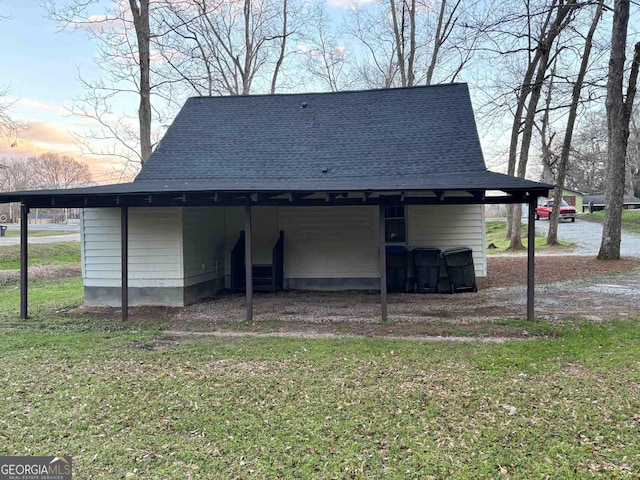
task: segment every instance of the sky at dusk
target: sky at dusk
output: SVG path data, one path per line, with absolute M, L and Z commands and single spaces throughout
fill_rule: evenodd
M 0 138 L 0 162 L 15 158 L 24 158 L 50 151 L 65 154 L 84 161 L 90 165 L 96 181 L 101 183 L 112 182 L 121 167 L 103 158 L 83 156 L 71 133 L 86 131 L 95 125 L 88 120 L 70 114 L 69 110 L 74 104 L 74 99 L 84 94 L 78 76 L 96 79 L 98 72 L 94 61 L 97 54 L 97 43 L 88 39 L 84 31 L 60 31 L 55 21 L 48 19 L 40 0 L 0 0 L 0 88 L 9 87 L 9 94 L 0 100 L 14 102 L 11 108 L 13 118 L 28 122 L 29 128 L 23 132 L 16 146 L 13 141 Z M 352 0 L 326 0 L 329 12 L 337 23 Z M 133 125 L 137 108 L 137 99 L 133 97 L 127 110 Z M 102 0 L 96 4 L 101 9 L 112 2 Z M 632 19 L 631 31 L 638 31 Z M 487 144 L 483 142 L 487 157 Z
M 83 92 L 78 75 L 90 78 L 98 74 L 93 60 L 97 52 L 97 43 L 88 39 L 84 31 L 60 31 L 56 22 L 46 17 L 46 13 L 39 0 L 0 0 L 0 88 L 9 87 L 8 95 L 0 100 L 14 102 L 11 108 L 12 118 L 28 122 L 29 128 L 23 132 L 16 145 L 8 139 L 0 139 L 0 161 L 16 158 L 24 158 L 50 151 L 61 153 L 83 160 L 89 164 L 97 182 L 111 182 L 120 167 L 103 158 L 83 156 L 71 133 L 90 129 L 93 124 L 89 121 L 70 114 L 74 98 L 81 96 Z M 341 10 L 341 0 L 328 0 L 329 8 L 335 12 Z M 131 111 L 135 113 L 138 104 L 134 104 Z
M 79 67 L 86 72 L 94 68 L 92 58 L 94 45 L 88 42 L 83 32 L 56 32 L 56 24 L 45 17 L 45 13 L 38 0 L 0 0 L 0 62 L 0 85 L 9 88 L 9 97 L 14 103 L 11 109 L 13 118 L 28 122 L 29 126 L 15 146 L 5 140 L 0 142 L 0 159 L 23 158 L 52 150 L 78 158 L 79 152 L 69 132 L 83 125 L 80 119 L 70 116 L 66 108 L 72 104 L 73 97 L 81 93 L 77 80 Z M 92 160 L 92 168 L 98 177 L 102 175 L 104 170 Z

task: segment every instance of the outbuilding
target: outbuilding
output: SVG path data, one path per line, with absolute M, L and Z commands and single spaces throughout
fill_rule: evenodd
M 228 289 L 247 291 L 247 317 L 251 318 L 251 296 L 254 288 L 322 290 L 351 289 L 381 289 L 383 315 L 386 319 L 386 254 L 388 247 L 471 248 L 477 276 L 486 276 L 484 204 L 495 203 L 525 203 L 532 212 L 539 196 L 546 196 L 552 186 L 488 171 L 482 155 L 467 84 L 444 85 L 350 92 L 189 98 L 150 158 L 132 183 L 65 190 L 0 193 L 0 202 L 21 201 L 23 214 L 33 207 L 82 207 L 82 269 L 86 304 L 119 306 L 136 305 L 186 305 Z M 533 246 L 529 250 L 529 317 L 533 317 Z M 25 256 L 27 228 L 22 230 Z M 26 278 L 23 308 L 26 317 Z

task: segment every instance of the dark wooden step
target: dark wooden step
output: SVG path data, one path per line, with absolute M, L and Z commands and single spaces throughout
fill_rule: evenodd
M 253 265 L 252 269 L 253 277 L 253 287 L 255 291 L 266 291 L 268 292 L 272 290 L 272 265 Z
M 273 286 L 272 269 L 271 265 L 258 264 L 260 265 L 253 265 L 252 270 L 253 289 L 256 291 L 263 291 L 268 292 L 272 291 Z M 243 275 L 238 281 L 235 290 L 240 291 L 244 291 L 245 287 L 245 280 Z

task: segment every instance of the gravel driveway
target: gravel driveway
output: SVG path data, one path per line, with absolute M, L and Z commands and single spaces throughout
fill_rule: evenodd
M 558 226 L 558 237 L 562 240 L 576 243 L 577 249 L 570 254 L 575 255 L 596 256 L 599 251 L 602 234 L 602 226 L 600 223 L 585 221 L 579 218 L 574 222 L 560 222 Z M 637 234 L 622 232 L 621 253 L 622 256 L 640 256 L 640 235 Z M 536 231 L 539 233 L 547 234 L 549 226 L 549 220 L 540 220 L 536 221 Z M 553 255 L 562 255 L 566 253 L 561 252 Z

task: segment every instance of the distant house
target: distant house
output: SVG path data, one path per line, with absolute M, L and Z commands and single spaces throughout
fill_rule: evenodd
M 583 203 L 582 212 L 593 212 L 597 211 L 604 210 L 606 206 L 606 200 L 605 195 L 599 194 L 592 195 L 583 195 Z M 636 209 L 640 208 L 640 199 L 633 196 L 629 197 L 625 197 L 623 200 L 623 209 Z
M 247 290 L 248 305 L 252 289 L 381 289 L 384 294 L 386 247 L 471 247 L 477 276 L 486 276 L 484 203 L 527 203 L 535 209 L 537 196 L 546 195 L 551 186 L 488 171 L 485 166 L 466 84 L 331 93 L 189 98 L 165 134 L 163 140 L 132 183 L 78 189 L 0 194 L 0 202 L 21 200 L 25 208 L 38 205 L 82 207 L 82 271 L 87 305 L 185 305 L 225 290 Z
M 562 197 L 567 203 L 575 208 L 577 212 L 583 212 L 583 202 L 584 194 L 581 192 L 564 187 Z M 541 203 L 545 198 L 541 198 L 538 203 Z M 553 195 L 553 190 L 548 194 Z

